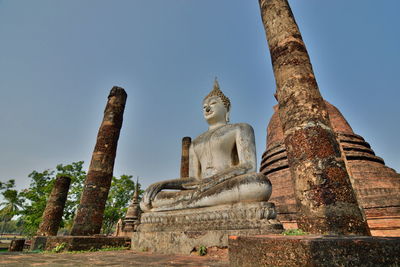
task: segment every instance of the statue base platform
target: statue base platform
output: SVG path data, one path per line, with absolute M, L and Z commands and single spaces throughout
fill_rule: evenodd
M 169 211 L 142 213 L 137 232 L 134 232 L 132 236 L 132 249 L 138 251 L 148 251 L 160 253 L 188 254 L 196 250 L 201 246 L 210 247 L 228 247 L 228 235 L 238 235 L 242 236 L 271 234 L 283 232 L 283 226 L 276 218 L 276 213 L 274 204 L 269 202 L 252 202 L 250 203 L 240 203 L 201 208 Z

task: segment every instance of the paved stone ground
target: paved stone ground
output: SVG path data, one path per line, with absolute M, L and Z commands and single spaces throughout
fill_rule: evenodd
M 143 267 L 148 266 L 191 266 L 228 267 L 229 263 L 226 254 L 222 257 L 202 256 L 163 255 L 159 254 L 139 253 L 128 250 L 122 251 L 104 251 L 80 253 L 75 254 L 71 253 L 0 253 L 0 266 L 76 266 L 139 266 Z

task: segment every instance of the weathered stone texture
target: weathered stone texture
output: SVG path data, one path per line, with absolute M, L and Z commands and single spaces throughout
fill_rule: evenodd
M 37 236 L 56 236 L 61 222 L 66 201 L 71 181 L 71 178 L 67 176 L 59 176 L 56 180 L 49 198 L 45 209 L 42 217 L 42 221 L 37 232 Z
M 191 143 L 191 138 L 189 137 L 184 137 L 182 140 L 182 149 L 181 162 L 180 177 L 184 178 L 185 177 L 189 177 L 189 150 Z
M 398 266 L 400 263 L 400 238 L 394 238 L 347 236 L 274 236 L 259 236 L 243 237 L 231 236 L 229 240 L 229 252 L 230 266 L 238 266 L 242 267 L 253 266 L 372 266 Z
M 134 232 L 132 236 L 132 250 L 137 252 L 146 251 L 153 253 L 168 254 L 175 254 L 188 255 L 197 250 L 201 245 L 208 249 L 217 247 L 218 248 L 228 248 L 228 235 L 234 235 L 245 236 L 252 235 L 269 234 L 272 232 L 267 229 L 246 229 L 238 230 L 213 230 L 191 231 L 180 231 L 158 232 Z
M 244 202 L 239 203 L 200 208 L 161 212 L 147 213 L 142 213 L 138 231 L 147 232 L 172 231 L 192 231 L 215 230 L 259 229 L 262 228 L 267 229 L 273 232 L 281 232 L 283 228 L 281 224 L 276 219 L 276 213 L 274 204 L 270 202 Z
M 295 196 L 300 212 L 298 218 L 299 227 L 312 233 L 359 234 L 365 235 L 369 233 L 367 225 L 364 220 L 351 185 L 344 161 L 341 154 L 340 148 L 332 128 L 326 107 L 319 90 L 307 51 L 287 0 L 259 0 L 262 18 L 267 36 L 277 87 L 277 98 L 279 105 L 279 115 L 282 125 L 285 146 L 292 179 L 294 179 L 295 187 Z
M 249 203 L 240 203 L 192 209 L 147 213 L 143 213 L 141 217 L 141 223 L 138 228 L 138 231 L 133 233 L 132 238 L 132 249 L 138 251 L 145 249 L 153 252 L 164 253 L 179 253 L 188 254 L 196 247 L 202 246 L 213 247 L 227 247 L 228 243 L 228 235 L 253 235 L 262 234 L 281 233 L 283 230 L 282 224 L 276 220 L 275 204 L 268 202 L 251 202 Z
M 103 219 L 103 214 L 110 187 L 119 136 L 123 120 L 123 116 L 127 95 L 123 88 L 114 86 L 110 92 L 104 113 L 104 117 L 98 133 L 97 140 L 90 165 L 79 206 L 70 235 L 90 235 L 100 233 Z
M 369 144 L 360 136 L 355 134 L 346 120 L 337 108 L 325 101 L 334 131 L 344 153 L 346 157 L 346 164 L 349 171 L 353 187 L 356 191 L 356 195 L 360 204 L 364 210 L 369 225 L 372 235 L 400 236 L 400 176 L 392 169 L 385 166 L 383 159 L 375 155 Z M 270 200 L 276 203 L 278 216 L 286 228 L 297 228 L 297 214 L 298 210 L 295 199 L 294 192 L 294 186 L 288 166 L 287 154 L 284 144 L 284 137 L 280 120 L 276 111 L 269 122 L 267 133 L 267 145 L 265 153 L 263 154 L 260 171 L 270 179 L 273 186 L 273 191 Z

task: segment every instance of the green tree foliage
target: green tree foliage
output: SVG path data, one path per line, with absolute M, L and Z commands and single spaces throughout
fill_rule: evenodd
M 19 195 L 17 190 L 13 189 L 15 186 L 15 180 L 10 180 L 4 183 L 0 182 L 0 191 L 3 198 L 3 202 L 0 203 L 0 219 L 2 223 L 2 233 L 6 232 L 5 226 L 6 228 L 7 223 L 11 221 L 13 217 L 17 214 L 19 210 L 22 205 L 22 200 Z
M 46 170 L 41 173 L 34 171 L 27 177 L 31 178 L 30 188 L 23 190 L 20 194 L 24 201 L 24 206 L 20 213 L 21 215 L 21 221 L 24 227 L 24 233 L 30 235 L 34 235 L 40 223 L 42 214 L 44 210 L 46 205 L 46 201 L 49 195 L 54 184 L 54 171 Z
M 116 224 L 120 218 L 123 218 L 131 201 L 136 185 L 132 180 L 132 176 L 128 175 L 121 175 L 120 178 L 113 177 L 112 182 L 105 209 L 104 214 L 102 230 L 104 234 L 110 234 L 114 229 Z M 139 196 L 144 192 L 140 188 L 140 183 L 139 185 Z
M 25 232 L 28 235 L 34 235 L 38 229 L 47 201 L 55 182 L 56 177 L 60 175 L 68 175 L 71 179 L 71 184 L 67 200 L 61 227 L 67 226 L 71 226 L 76 209 L 79 202 L 84 180 L 85 180 L 86 174 L 82 169 L 83 161 L 79 161 L 68 165 L 57 165 L 56 170 L 46 170 L 42 172 L 33 171 L 29 176 L 31 179 L 31 183 L 28 189 L 23 190 L 20 194 L 24 201 L 24 206 L 20 213 Z
M 2 228 L 2 232 L 8 234 L 12 234 L 19 235 L 24 232 L 22 231 L 24 230 L 18 219 L 14 219 L 7 222 L 3 223 Z
M 3 228 L 6 227 L 6 223 L 10 221 L 15 214 L 20 215 L 15 226 L 10 225 L 11 228 L 19 229 L 20 225 L 24 230 L 24 234 L 31 236 L 36 234 L 38 228 L 51 191 L 58 176 L 68 176 L 72 179 L 64 211 L 63 219 L 60 226 L 63 232 L 67 233 L 71 229 L 76 211 L 79 204 L 86 176 L 86 172 L 82 170 L 83 164 L 83 160 L 66 165 L 58 164 L 54 170 L 45 170 L 41 172 L 34 171 L 28 175 L 31 180 L 29 188 L 23 190 L 19 193 L 13 189 L 15 182 L 13 179 L 5 183 L 0 183 L 0 191 L 4 199 L 0 206 L 4 207 L 0 211 L 0 218 L 3 223 Z M 136 184 L 131 180 L 132 176 L 127 175 L 123 175 L 119 178 L 113 177 L 111 186 L 104 213 L 103 228 L 103 232 L 108 234 L 112 232 L 116 223 L 125 215 L 127 208 L 130 203 Z M 139 190 L 140 194 L 143 191 Z

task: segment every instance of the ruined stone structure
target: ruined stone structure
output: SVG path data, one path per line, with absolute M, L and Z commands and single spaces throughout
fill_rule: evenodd
M 139 189 L 138 178 L 137 180 L 134 195 L 133 194 L 132 200 L 128 208 L 126 213 L 125 218 L 119 220 L 116 227 L 115 236 L 120 236 L 131 237 L 133 232 L 136 231 L 138 226 L 140 222 L 140 217 L 141 211 L 139 205 Z
M 123 120 L 123 116 L 127 95 L 124 89 L 116 86 L 111 89 L 106 107 L 104 113 L 104 117 L 98 133 L 97 140 L 92 157 L 79 206 L 70 235 L 88 235 L 99 234 L 102 226 L 103 216 L 106 201 L 111 184 L 118 140 Z
M 261 11 L 261 15 L 267 37 L 276 83 L 277 91 L 276 95 L 279 105 L 278 112 L 282 125 L 285 146 L 291 175 L 294 182 L 295 197 L 299 210 L 297 222 L 300 228 L 308 232 L 317 234 L 322 233 L 367 235 L 369 231 L 356 199 L 338 142 L 332 128 L 326 106 L 319 91 L 310 60 L 299 30 L 287 0 L 259 0 Z
M 339 110 L 329 103 L 325 101 L 334 131 L 346 158 L 346 163 L 349 174 L 359 202 L 363 208 L 370 228 L 373 235 L 391 236 L 400 236 L 400 175 L 392 169 L 385 166 L 383 159 L 375 155 L 369 144 L 360 136 L 355 134 L 350 126 Z M 275 111 L 269 123 L 267 133 L 267 145 L 265 153 L 263 154 L 260 171 L 266 175 L 271 180 L 274 189 L 271 198 L 277 207 L 278 216 L 286 228 L 297 228 L 297 214 L 298 210 L 295 199 L 294 192 L 294 187 L 289 169 L 281 122 L 278 115 L 276 106 Z
M 48 200 L 42 217 L 42 221 L 37 232 L 37 236 L 56 236 L 61 222 L 66 201 L 71 181 L 71 178 L 67 176 L 60 176 L 56 178 L 52 191 Z
M 254 133 L 252 127 L 246 123 L 229 124 L 230 101 L 219 88 L 216 80 L 213 89 L 203 101 L 203 114 L 209 125 L 208 130 L 194 139 L 189 148 L 189 177 L 163 181 L 151 185 L 146 190 L 140 205 L 143 212 L 140 219 L 140 224 L 132 237 L 132 249 L 139 250 L 145 248 L 153 252 L 170 253 L 189 253 L 200 246 L 213 247 L 226 247 L 228 243 L 228 235 L 241 235 L 279 233 L 283 228 L 280 222 L 276 220 L 275 207 L 273 203 L 268 202 L 271 192 L 271 185 L 266 176 L 256 172 L 256 159 Z M 176 189 L 173 192 L 167 189 Z
M 189 177 L 189 150 L 191 143 L 191 138 L 189 137 L 184 137 L 182 140 L 182 147 L 181 162 L 180 177 L 184 178 L 185 177 Z
M 356 179 L 363 176 L 374 177 L 369 180 L 379 186 L 376 177 L 378 169 L 394 179 L 388 178 L 393 185 L 397 184 L 394 172 L 384 167 L 382 159 L 376 157 L 362 137 L 355 135 L 338 110 L 321 98 L 306 50 L 287 0 L 259 0 L 262 18 L 267 34 L 277 86 L 277 99 L 279 103 L 269 125 L 267 150 L 264 154 L 261 169 L 273 182 L 276 201 L 280 202 L 281 215 L 295 207 L 298 227 L 314 234 L 294 236 L 274 235 L 252 236 L 229 236 L 229 252 L 230 266 L 393 266 L 399 266 L 400 238 L 368 236 L 369 228 L 358 205 L 355 193 L 352 186 L 361 188 L 357 192 L 358 201 L 362 205 L 371 200 L 364 193 L 364 180 Z M 380 168 L 363 173 L 364 160 L 380 164 Z M 384 191 L 388 192 L 391 199 L 399 191 L 395 190 L 371 190 L 371 195 Z M 380 196 L 379 204 L 384 196 Z

